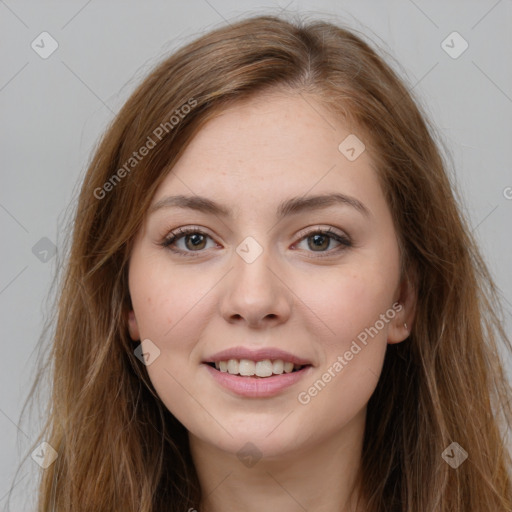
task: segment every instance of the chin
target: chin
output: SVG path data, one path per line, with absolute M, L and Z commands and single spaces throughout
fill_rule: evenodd
M 257 459 L 263 457 L 267 459 L 272 458 L 278 458 L 296 450 L 301 447 L 301 441 L 296 433 L 292 432 L 289 425 L 285 426 L 278 423 L 283 419 L 279 418 L 277 421 L 256 425 L 251 428 L 242 428 L 226 424 L 224 426 L 231 436 L 224 431 L 220 437 L 212 438 L 212 431 L 194 435 L 199 438 L 204 442 L 210 444 L 223 451 L 235 455 L 241 460 L 247 456 Z M 304 435 L 303 429 L 301 434 Z

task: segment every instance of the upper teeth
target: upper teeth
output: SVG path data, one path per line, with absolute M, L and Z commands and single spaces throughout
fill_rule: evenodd
M 215 367 L 222 372 L 227 372 L 231 374 L 238 374 L 244 376 L 250 376 L 255 375 L 259 377 L 267 377 L 273 374 L 291 373 L 295 369 L 300 369 L 302 365 L 297 365 L 292 362 L 285 362 L 279 359 L 273 361 L 269 359 L 258 361 L 254 361 L 246 359 L 237 360 L 235 359 L 231 359 L 226 361 L 221 361 L 215 362 Z

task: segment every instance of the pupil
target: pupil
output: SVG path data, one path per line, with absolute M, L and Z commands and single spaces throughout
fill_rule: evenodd
M 329 241 L 327 237 L 323 235 L 319 234 L 311 236 L 313 237 L 314 243 L 313 247 L 310 244 L 310 248 L 314 247 L 319 248 L 326 248 L 326 245 L 327 247 Z M 323 238 L 324 243 L 322 245 L 321 241 Z M 320 243 L 316 243 L 319 242 L 320 240 Z
M 187 240 L 192 242 L 192 245 L 196 248 L 203 242 L 205 241 L 203 239 L 202 241 L 203 235 L 196 233 L 195 234 L 189 235 L 187 236 Z

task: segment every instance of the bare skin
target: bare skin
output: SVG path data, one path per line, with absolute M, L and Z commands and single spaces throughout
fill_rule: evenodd
M 130 261 L 129 282 L 133 308 L 128 321 L 132 339 L 151 340 L 161 353 L 146 369 L 163 403 L 189 431 L 190 447 L 204 496 L 201 511 L 215 512 L 277 510 L 285 512 L 357 512 L 350 493 L 360 461 L 367 403 L 377 384 L 388 344 L 406 341 L 413 318 L 414 293 L 399 274 L 399 249 L 390 212 L 367 150 L 352 162 L 339 151 L 338 146 L 351 132 L 311 97 L 277 93 L 262 95 L 230 108 L 204 126 L 157 190 L 152 205 L 171 195 L 204 196 L 233 211 L 231 217 L 165 205 L 149 213 L 136 239 Z M 216 352 L 237 346 L 281 348 L 312 363 L 308 374 L 271 397 L 244 397 L 221 386 L 203 362 Z M 327 194 L 335 192 L 358 199 L 367 213 L 345 202 L 276 217 L 277 207 L 289 198 Z M 235 250 L 250 236 L 263 250 L 250 264 Z M 365 329 L 378 324 L 379 330 L 349 359 L 344 356 Z M 179 227 L 196 227 L 201 233 L 183 235 L 169 248 L 160 244 Z M 320 391 L 307 391 L 327 372 L 331 377 Z M 329 228 L 349 245 L 321 233 Z M 236 454 L 245 446 L 251 462 Z M 333 368 L 340 355 L 347 364 Z

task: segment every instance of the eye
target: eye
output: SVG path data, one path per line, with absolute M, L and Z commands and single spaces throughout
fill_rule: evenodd
M 185 228 L 179 228 L 171 232 L 160 244 L 162 246 L 181 256 L 199 256 L 202 251 L 207 248 L 207 239 L 213 240 L 210 236 L 201 230 L 195 227 L 189 227 Z M 307 246 L 310 252 L 323 253 L 327 253 L 326 256 L 352 246 L 352 242 L 346 235 L 333 231 L 331 227 L 325 230 L 317 229 L 306 234 L 299 239 L 299 244 L 307 241 Z M 338 247 L 331 250 L 327 250 L 331 245 L 333 241 L 337 243 Z M 179 242 L 183 242 L 181 247 L 178 246 Z M 317 257 L 321 257 L 324 255 L 318 255 Z
M 351 240 L 345 235 L 335 232 L 330 228 L 326 230 L 319 229 L 311 231 L 301 238 L 300 243 L 307 242 L 307 246 L 312 252 L 329 253 L 326 255 L 330 255 L 334 252 L 336 252 L 352 245 Z M 338 243 L 338 249 L 327 250 L 333 241 Z
M 206 248 L 206 240 L 211 237 L 197 228 L 190 227 L 188 228 L 179 228 L 170 233 L 160 245 L 180 255 L 189 256 L 187 253 L 194 252 L 200 252 Z M 177 243 L 182 241 L 183 239 L 184 246 L 176 248 Z

